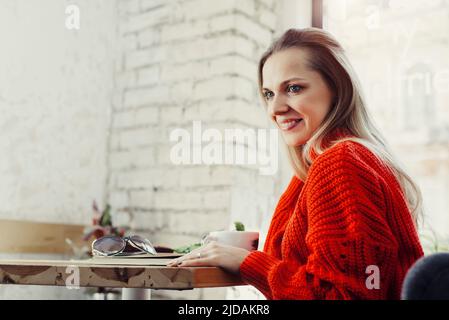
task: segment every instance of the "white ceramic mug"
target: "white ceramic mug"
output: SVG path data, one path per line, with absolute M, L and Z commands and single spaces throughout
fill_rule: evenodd
M 258 249 L 259 236 L 259 232 L 255 231 L 213 231 L 206 235 L 202 240 L 202 244 L 206 244 L 211 241 L 216 241 L 219 243 L 223 244 L 242 248 L 250 251 Z

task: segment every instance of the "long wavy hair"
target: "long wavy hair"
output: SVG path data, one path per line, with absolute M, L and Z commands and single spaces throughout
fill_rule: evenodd
M 358 79 L 342 47 L 332 35 L 322 29 L 310 28 L 303 29 L 289 29 L 277 39 L 261 57 L 258 67 L 258 75 L 259 93 L 265 102 L 262 89 L 263 83 L 262 71 L 265 63 L 270 56 L 277 52 L 290 48 L 297 48 L 307 50 L 309 58 L 306 62 L 307 66 L 320 74 L 334 94 L 334 100 L 330 110 L 321 124 L 306 144 L 293 147 L 287 146 L 287 153 L 295 174 L 304 182 L 311 164 L 310 151 L 312 150 L 318 155 L 324 152 L 325 139 L 333 130 L 342 128 L 350 132 L 350 136 L 341 138 L 331 142 L 327 149 L 340 142 L 350 140 L 362 144 L 383 162 L 396 178 L 401 188 L 416 226 L 418 226 L 418 220 L 423 217 L 422 196 L 419 188 L 401 166 L 399 161 L 395 157 L 379 131 L 375 126 L 367 109 L 366 105 Z

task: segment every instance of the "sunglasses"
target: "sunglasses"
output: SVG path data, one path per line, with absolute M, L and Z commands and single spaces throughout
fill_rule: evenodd
M 92 244 L 92 254 L 95 256 L 105 256 L 128 255 L 135 255 L 145 253 L 156 255 L 157 253 L 155 249 L 149 240 L 141 237 L 137 235 L 133 235 L 122 238 L 117 236 L 105 236 L 95 240 Z

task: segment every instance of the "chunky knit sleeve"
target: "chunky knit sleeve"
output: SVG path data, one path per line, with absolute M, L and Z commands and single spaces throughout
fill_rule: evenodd
M 398 245 L 388 225 L 386 217 L 386 208 L 381 175 L 377 174 L 373 168 L 379 165 L 363 146 L 350 142 L 344 142 L 335 146 L 318 157 L 310 169 L 305 188 L 308 227 L 306 237 L 306 243 L 308 255 L 307 260 L 301 264 L 294 256 L 278 259 L 264 252 L 256 251 L 249 254 L 240 267 L 242 279 L 257 288 L 269 299 L 387 299 L 388 286 L 397 263 Z M 291 246 L 295 246 L 295 239 L 291 236 L 287 240 Z

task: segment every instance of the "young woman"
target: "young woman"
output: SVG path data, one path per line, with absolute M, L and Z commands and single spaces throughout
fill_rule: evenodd
M 423 253 L 417 232 L 417 223 L 421 210 L 421 196 L 418 188 L 398 164 L 380 133 L 374 126 L 365 105 L 357 79 L 339 43 L 325 31 L 312 29 L 288 29 L 268 50 L 259 61 L 259 87 L 269 116 L 281 130 L 295 174 L 280 199 L 273 216 L 263 251 L 249 251 L 212 242 L 170 263 L 169 266 L 218 266 L 241 276 L 245 283 L 255 286 L 268 299 L 399 299 L 403 280 L 408 269 Z

